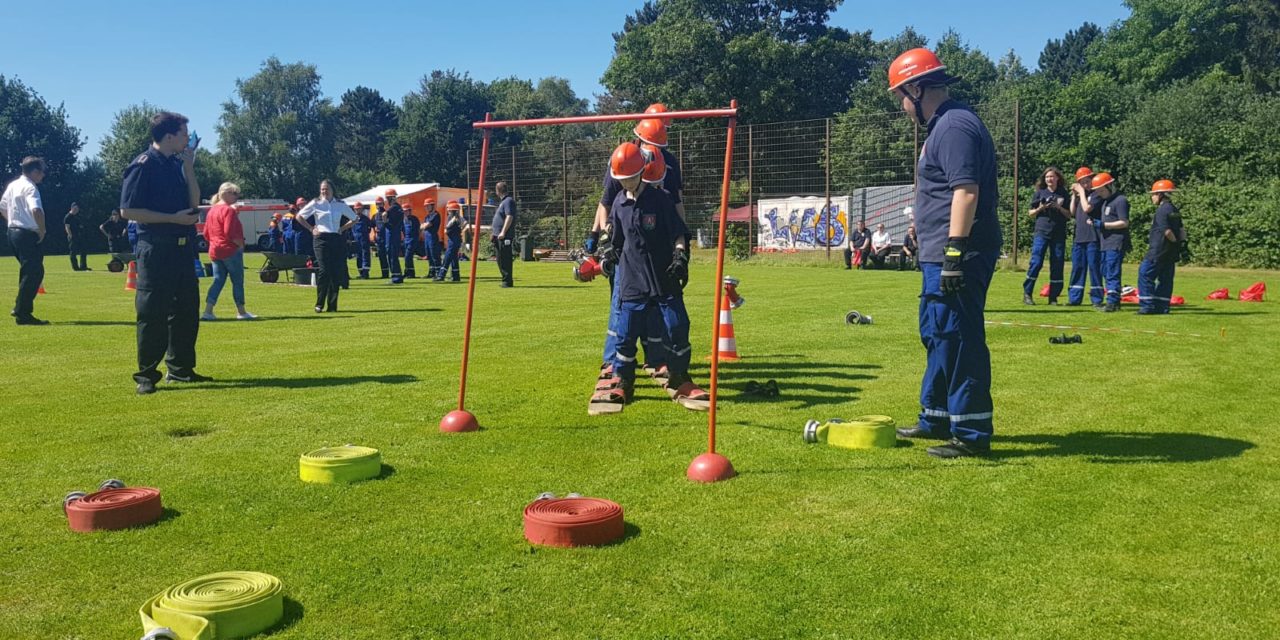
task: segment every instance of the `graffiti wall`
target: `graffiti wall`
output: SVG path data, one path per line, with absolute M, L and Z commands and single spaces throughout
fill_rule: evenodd
M 797 197 L 760 200 L 757 206 L 758 230 L 757 246 L 763 249 L 785 250 L 789 249 L 806 250 L 844 247 L 848 237 L 850 197 L 832 197 L 828 211 L 825 197 Z

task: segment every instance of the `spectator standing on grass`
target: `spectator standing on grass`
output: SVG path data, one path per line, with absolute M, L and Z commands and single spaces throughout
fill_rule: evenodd
M 516 207 L 514 199 L 508 194 L 508 186 L 506 182 L 497 182 L 495 190 L 500 202 L 496 210 L 491 229 L 491 237 L 501 277 L 501 287 L 508 288 L 513 287 L 513 239 L 515 231 Z
M 213 267 L 213 280 L 206 294 L 205 308 L 200 320 L 207 321 L 216 320 L 214 309 L 227 280 L 231 279 L 233 300 L 237 309 L 237 320 L 251 320 L 257 317 L 245 309 L 244 268 L 244 249 L 246 241 L 238 211 L 234 206 L 241 195 L 238 185 L 225 181 L 211 200 L 211 207 L 206 215 L 204 234 L 209 247 L 208 254 Z
M 109 218 L 100 225 L 99 229 L 107 240 L 109 253 L 126 253 L 132 250 L 126 235 L 128 224 L 121 217 L 119 208 L 112 210 Z
M 42 158 L 28 155 L 20 163 L 21 175 L 8 184 L 0 199 L 0 215 L 6 222 L 8 240 L 20 265 L 18 290 L 14 307 L 11 313 L 18 325 L 47 325 L 48 321 L 38 319 L 33 314 L 34 300 L 44 278 L 43 254 L 40 246 L 46 235 L 45 215 L 38 186 L 45 177 L 47 168 Z
M 1114 179 L 1109 173 L 1102 172 L 1095 175 L 1092 182 L 1094 191 L 1100 199 L 1101 215 L 1094 224 L 1100 236 L 1103 266 L 1103 275 L 1106 286 L 1106 305 L 1103 312 L 1115 312 L 1119 310 L 1122 284 L 1122 267 L 1125 254 L 1132 248 L 1129 229 L 1130 207 L 1127 197 L 1118 192 Z
M 1034 221 L 1034 234 L 1031 258 L 1023 285 L 1024 293 L 1023 302 L 1027 305 L 1034 305 L 1034 293 L 1036 281 L 1044 263 L 1046 253 L 1048 253 L 1050 266 L 1049 295 L 1049 305 L 1057 305 L 1064 284 L 1063 277 L 1065 256 L 1066 224 L 1073 216 L 1067 207 L 1069 200 L 1062 173 L 1055 167 L 1048 167 L 1037 181 L 1035 194 L 1028 214 Z
M 461 213 L 461 207 L 456 200 L 450 200 L 447 204 L 447 220 L 445 224 L 445 230 L 447 241 L 442 264 L 437 271 L 435 280 L 442 283 L 445 279 L 446 270 L 451 272 L 451 282 L 460 282 L 459 261 L 459 254 L 464 236 L 470 226 L 463 219 Z
M 404 208 L 403 233 L 403 249 L 405 258 L 404 273 L 405 278 L 416 278 L 416 272 L 415 259 L 419 252 L 419 239 L 421 231 L 421 221 L 415 214 L 411 203 L 406 203 Z
M 379 218 L 380 222 L 381 244 L 380 249 L 385 256 L 386 264 L 389 269 L 391 284 L 401 284 L 403 280 L 399 259 L 399 255 L 402 248 L 402 240 L 404 213 L 397 199 L 398 195 L 395 189 L 389 188 L 384 191 L 386 208 L 380 207 Z
M 304 233 L 313 238 L 318 269 L 315 312 L 336 312 L 339 292 L 343 284 L 347 268 L 347 253 L 342 234 L 356 223 L 356 214 L 341 200 L 334 195 L 332 184 L 327 180 L 322 180 L 319 186 L 319 197 L 303 205 L 294 222 L 301 225 Z
M 1102 256 L 1097 221 L 1100 210 L 1100 198 L 1092 190 L 1093 172 L 1089 167 L 1080 167 L 1075 174 L 1075 182 L 1071 188 L 1070 209 L 1074 218 L 1074 236 L 1071 259 L 1072 264 L 1068 294 L 1068 306 L 1082 305 L 1087 277 L 1090 283 L 1089 294 L 1093 307 L 1102 310 L 1103 294 Z
M 920 270 L 917 259 L 918 251 L 918 240 L 916 234 L 915 224 L 911 224 L 908 228 L 899 254 L 899 270 Z
M 194 268 L 197 253 L 195 225 L 199 218 L 200 194 L 194 168 L 196 139 L 188 134 L 187 118 L 176 113 L 159 112 L 150 119 L 151 146 L 125 169 L 121 193 L 120 207 L 125 218 L 138 223 L 137 257 L 138 273 L 136 294 L 138 371 L 133 375 L 139 395 L 154 393 L 161 378 L 158 369 L 161 359 L 166 360 L 166 382 L 186 383 L 212 381 L 195 371 L 200 308 L 199 285 Z
M 423 235 L 424 250 L 429 266 L 428 278 L 434 280 L 441 266 L 442 249 L 439 237 L 441 219 L 434 199 L 428 199 L 424 202 Z
M 984 455 L 990 451 L 993 414 L 990 354 L 986 343 L 983 313 L 987 294 L 1003 241 L 996 209 L 998 198 L 994 144 L 986 126 L 972 110 L 950 97 L 948 85 L 956 80 L 932 51 L 918 47 L 902 54 L 889 66 L 889 87 L 901 100 L 902 109 L 927 132 L 917 167 L 916 220 L 920 235 L 920 260 L 923 276 L 919 307 L 920 334 L 927 356 L 920 398 L 922 408 L 917 425 L 897 430 L 905 438 L 949 439 L 946 444 L 927 448 L 929 456 L 948 458 Z
M 1176 265 L 1181 255 L 1181 248 L 1186 241 L 1186 235 L 1179 210 L 1172 204 L 1170 194 L 1176 190 L 1172 180 L 1163 179 L 1155 182 L 1150 192 L 1153 205 L 1157 206 L 1149 236 L 1149 250 L 1139 268 L 1139 296 L 1140 306 L 1138 313 L 1144 315 L 1169 313 Z
M 885 262 L 893 244 L 891 235 L 887 232 L 884 224 L 880 222 L 871 237 L 871 251 L 870 256 L 876 268 L 882 270 L 885 266 Z
M 84 235 L 84 225 L 83 220 L 79 213 L 80 209 L 77 203 L 72 203 L 64 219 L 64 228 L 68 241 L 68 251 L 73 271 L 84 271 L 91 270 L 87 265 L 87 239 Z

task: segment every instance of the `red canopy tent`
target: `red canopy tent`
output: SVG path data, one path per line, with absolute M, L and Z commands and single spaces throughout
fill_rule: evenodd
M 727 222 L 743 223 L 747 223 L 753 220 L 756 214 L 756 205 L 751 205 L 728 209 L 727 218 Z M 719 212 L 713 213 L 713 222 L 719 222 L 720 217 Z

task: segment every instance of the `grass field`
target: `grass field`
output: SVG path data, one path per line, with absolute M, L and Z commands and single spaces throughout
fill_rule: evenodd
M 780 264 L 729 265 L 748 303 L 733 315 L 743 362 L 723 366 L 720 447 L 741 473 L 732 481 L 702 486 L 684 478 L 686 464 L 705 448 L 706 416 L 683 410 L 645 380 L 623 415 L 589 418 L 585 410 L 603 339 L 607 284 L 575 284 L 567 264 L 516 264 L 517 289 L 499 290 L 493 263 L 481 263 L 468 402 L 485 429 L 473 434 L 441 436 L 437 421 L 455 402 L 466 286 L 357 280 L 342 296 L 340 313 L 315 315 L 312 289 L 249 283 L 249 308 L 263 319 L 202 324 L 199 370 L 218 381 L 135 397 L 133 297 L 95 255 L 92 273 L 70 273 L 65 258 L 53 257 L 35 313 L 53 326 L 0 328 L 1 396 L 0 638 L 137 638 L 139 604 L 168 585 L 209 572 L 240 569 L 274 573 L 286 586 L 287 616 L 272 638 L 1274 638 L 1280 635 L 1280 430 L 1280 312 L 1275 303 L 1203 302 L 1209 290 L 1263 281 L 1280 288 L 1276 273 L 1182 269 L 1177 289 L 1191 304 L 1162 318 L 1020 304 L 1021 273 L 997 273 L 988 306 L 988 320 L 1117 328 L 1116 332 L 1082 331 L 1082 345 L 1050 346 L 1051 329 L 990 326 L 997 434 L 990 459 L 945 462 L 928 458 L 920 445 L 863 453 L 801 443 L 804 420 L 877 413 L 914 421 L 924 354 L 916 332 L 917 275 Z M 629 537 L 612 547 L 571 550 L 532 548 L 522 539 L 521 508 L 541 491 L 609 497 L 625 507 Z M 67 490 L 91 489 L 107 476 L 162 489 L 168 513 L 158 525 L 136 530 L 88 535 L 69 532 L 59 505 Z M 381 479 L 350 486 L 306 485 L 296 478 L 300 452 L 349 442 L 378 447 L 390 468 Z M 707 379 L 712 266 L 700 256 L 689 292 L 698 381 Z M 749 401 L 739 394 L 748 381 L 772 378 L 781 384 L 781 398 Z M 16 261 L 0 261 L 0 298 L 15 291 Z M 872 326 L 844 326 L 850 308 L 873 315 Z M 232 316 L 229 287 L 218 310 Z

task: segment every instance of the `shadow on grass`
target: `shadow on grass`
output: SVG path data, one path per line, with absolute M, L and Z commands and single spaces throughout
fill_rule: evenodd
M 379 480 L 387 479 L 396 474 L 396 470 L 394 466 L 386 464 L 382 464 L 380 468 L 380 473 L 372 479 Z
M 332 313 L 339 316 L 351 314 L 368 314 L 377 313 L 381 314 L 388 313 L 414 313 L 439 312 L 444 310 L 440 308 L 421 308 L 417 309 L 384 309 L 340 310 Z M 316 318 L 324 314 L 317 314 Z
M 136 321 L 106 321 L 84 320 L 74 320 L 62 322 L 53 322 L 52 325 L 85 326 L 136 326 Z
M 863 371 L 879 369 L 880 365 L 805 361 L 802 354 L 773 354 L 752 357 L 734 362 L 720 363 L 720 389 L 730 393 L 722 393 L 720 399 L 742 404 L 790 403 L 799 402 L 801 407 L 844 403 L 853 400 L 861 389 L 856 386 L 840 383 L 845 381 L 872 380 L 878 376 Z M 765 396 L 746 394 L 746 387 L 752 379 L 759 383 L 773 378 L 779 382 L 779 396 Z M 690 365 L 691 371 L 704 372 L 709 375 L 709 363 L 697 362 Z
M 286 631 L 300 621 L 304 615 L 305 609 L 301 603 L 286 596 L 283 599 L 283 615 L 280 622 L 259 636 L 254 637 L 270 637 Z
M 282 388 L 289 389 L 338 387 L 366 383 L 389 384 L 403 384 L 415 382 L 419 380 L 416 376 L 401 374 L 374 376 L 341 376 L 288 378 L 284 377 L 262 378 L 242 378 L 216 381 L 197 385 L 165 385 L 159 390 L 170 391 L 208 389 L 265 388 Z
M 1081 456 L 1098 463 L 1201 462 L 1239 456 L 1256 445 L 1249 441 L 1190 433 L 1155 433 L 1082 431 L 1063 435 L 998 436 L 990 458 L 1002 460 L 1030 457 L 1068 457 Z M 1038 445 L 1034 448 L 1010 450 L 999 448 L 1000 443 Z

